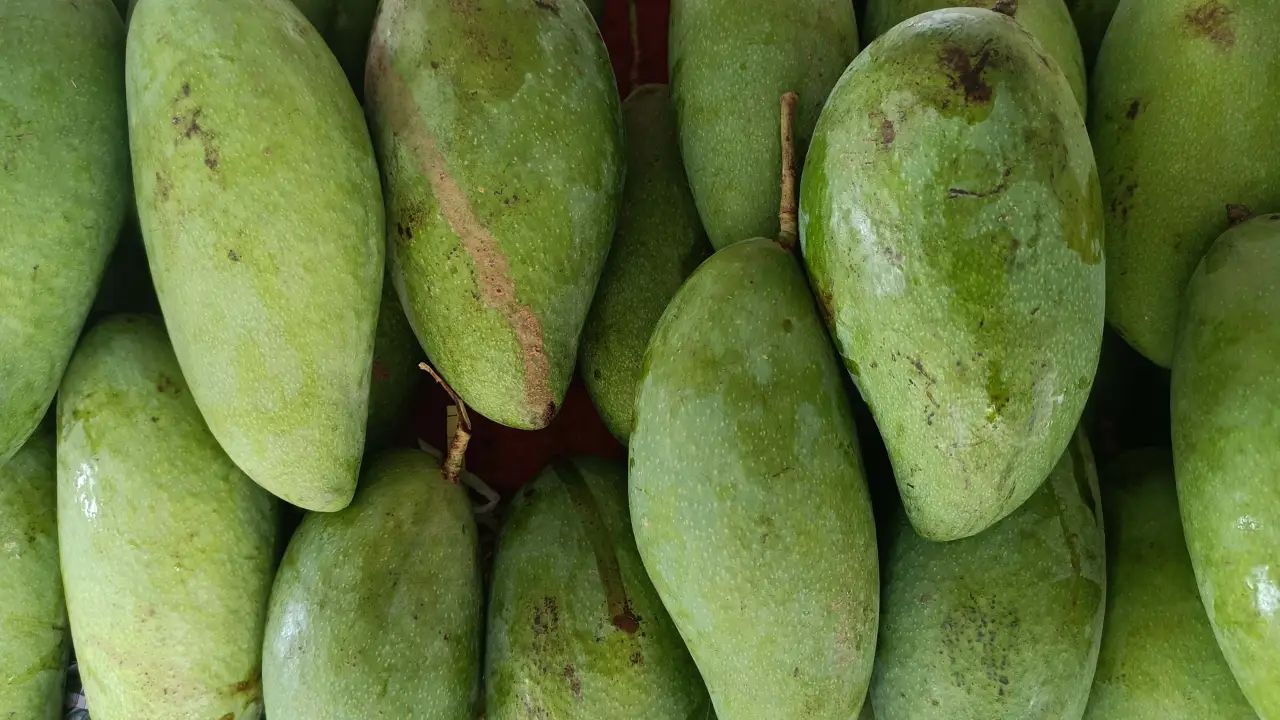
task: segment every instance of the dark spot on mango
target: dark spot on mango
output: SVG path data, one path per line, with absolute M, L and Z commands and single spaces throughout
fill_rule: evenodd
M 227 253 L 228 259 L 233 262 L 239 262 L 240 258 L 237 252 L 233 249 L 229 249 Z
M 1141 103 L 1140 99 L 1134 98 L 1125 114 L 1126 120 L 1134 121 L 1141 111 Z
M 966 103 L 970 105 L 980 105 L 990 103 L 993 97 L 993 89 L 985 82 L 984 71 L 998 59 L 998 54 L 990 46 L 990 42 L 985 42 L 976 54 L 972 54 L 962 47 L 951 43 L 944 44 L 939 52 L 939 63 L 948 77 L 951 90 L 962 94 Z
M 172 189 L 172 183 L 162 173 L 157 172 L 155 176 L 156 188 L 156 196 L 158 201 L 162 203 L 167 202 L 170 197 Z
M 1010 396 L 1008 388 L 1002 375 L 1002 369 L 1000 363 L 993 361 L 988 364 L 987 372 L 986 389 L 990 403 L 986 418 L 988 423 L 994 424 L 1009 402 Z
M 784 332 L 788 333 L 792 332 L 793 326 L 791 319 L 785 318 L 782 323 L 782 328 Z
M 1186 12 L 1185 21 L 1192 36 L 1206 38 L 1223 50 L 1231 49 L 1235 43 L 1234 20 L 1235 9 L 1218 0 L 1209 0 Z
M 991 8 L 992 11 L 1003 14 L 1009 17 L 1014 17 L 1018 9 L 1018 0 L 997 0 Z
M 1234 227 L 1254 217 L 1252 211 L 1246 206 L 1239 204 L 1228 204 L 1226 207 L 1229 227 Z
M 548 0 L 535 0 L 534 5 L 540 9 L 549 11 L 559 16 L 559 7 Z

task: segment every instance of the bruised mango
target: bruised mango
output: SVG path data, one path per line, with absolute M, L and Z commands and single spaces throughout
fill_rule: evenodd
M 974 535 L 1014 510 L 1035 491 L 1059 459 L 1082 413 L 1093 379 L 1102 340 L 1105 287 L 1099 186 L 1085 125 L 1064 76 L 1039 45 L 1008 16 L 983 9 L 957 8 L 926 13 L 896 26 L 862 52 L 833 92 L 816 130 L 801 187 L 800 234 L 809 275 L 834 339 L 884 438 L 907 513 L 918 534 L 934 541 Z
M 372 146 L 360 108 L 338 65 L 312 26 L 288 0 L 227 0 L 211 3 L 176 0 L 140 0 L 131 18 L 126 69 L 132 157 L 139 217 L 153 280 L 177 356 L 207 425 L 235 463 L 262 486 L 295 505 L 316 511 L 345 507 L 353 493 L 362 454 L 384 254 L 383 206 Z
M 366 91 L 385 184 L 391 273 L 415 333 L 440 374 L 472 409 L 499 423 L 524 430 L 547 426 L 562 403 L 576 361 L 579 336 L 611 242 L 623 183 L 623 132 L 617 91 L 601 36 L 581 0 L 383 0 L 371 43 Z
M 47 411 L 82 328 L 124 219 L 130 194 L 127 133 L 123 80 L 124 27 L 110 0 L 6 0 L 0 3 L 0 196 L 0 368 L 0 465 L 21 448 Z
M 139 718 L 216 718 L 220 720 L 256 720 L 262 713 L 260 669 L 266 610 L 276 552 L 276 502 L 232 463 L 209 432 L 190 394 L 159 317 L 124 315 L 106 319 L 84 336 L 60 388 L 57 412 L 58 539 L 69 617 L 89 709 L 96 720 L 135 720 Z

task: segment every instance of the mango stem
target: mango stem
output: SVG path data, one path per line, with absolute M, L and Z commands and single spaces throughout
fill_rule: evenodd
M 794 124 L 798 94 L 793 91 L 782 95 L 780 102 L 781 109 L 780 134 L 782 157 L 781 188 L 781 197 L 779 213 L 780 231 L 777 243 L 786 250 L 792 251 L 797 243 L 798 229 L 796 187 L 797 178 L 794 137 Z
M 442 474 L 445 479 L 454 484 L 458 484 L 460 475 L 465 458 L 465 454 L 471 438 L 471 424 L 465 403 L 434 369 L 427 362 L 421 362 L 418 367 L 425 371 L 442 387 L 459 410 L 459 423 L 445 456 L 442 467 Z

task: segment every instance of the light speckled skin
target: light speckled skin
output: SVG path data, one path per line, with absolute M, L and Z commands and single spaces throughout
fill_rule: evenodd
M 1084 711 L 1094 673 L 1104 621 L 1105 569 L 1103 521 L 1099 511 L 1098 486 L 1093 456 L 1083 433 L 1077 433 L 1041 488 L 1018 510 L 977 536 L 942 544 L 920 538 L 901 515 L 888 542 L 879 644 L 871 695 L 878 720 L 1078 720 Z
M 612 239 L 624 175 L 623 130 L 618 97 L 604 43 L 582 0 L 383 0 L 371 43 L 367 80 L 368 105 L 386 187 L 389 246 L 393 277 L 418 339 L 445 380 L 477 412 L 501 424 L 524 430 L 546 426 L 562 403 L 576 362 L 579 337 Z
M 366 455 L 387 445 L 412 405 L 419 385 L 427 375 L 418 365 L 425 358 L 405 314 L 393 285 L 389 280 L 384 280 L 374 347 L 366 442 Z
M 5 0 L 0 8 L 0 144 L 0 308 L 0 465 L 21 448 L 48 409 L 80 332 L 124 218 L 129 197 L 128 150 L 123 88 L 124 27 L 109 0 Z
M 262 712 L 260 674 L 261 648 L 274 561 L 277 526 L 275 500 L 234 465 L 208 431 L 186 385 L 159 317 L 124 315 L 106 319 L 84 336 L 60 388 L 57 415 L 58 528 L 62 573 L 80 673 L 94 720 L 165 718 L 177 720 L 256 720 Z
M 696 270 L 671 302 L 651 339 L 637 396 L 636 425 L 630 444 L 630 506 L 633 529 L 644 565 L 699 668 L 721 720 L 810 717 L 851 720 L 862 708 L 875 648 L 879 582 L 874 523 L 851 411 L 835 356 L 796 258 L 770 240 L 752 239 L 723 248 Z
M 290 503 L 312 510 L 337 510 L 351 501 L 362 452 L 384 255 L 383 207 L 374 155 L 361 111 L 335 59 L 300 12 L 287 0 L 224 0 L 214 3 L 179 0 L 141 0 L 132 16 L 127 51 L 127 83 L 132 159 L 140 222 L 153 278 L 175 350 L 201 412 L 228 455 L 258 483 Z
M 718 248 L 752 237 L 774 237 L 778 232 L 780 146 L 778 120 L 779 97 L 790 90 L 799 94 L 794 131 L 798 163 L 802 163 L 816 121 L 831 88 L 858 51 L 858 32 L 850 0 L 671 0 L 669 59 L 671 88 L 682 155 L 696 204 L 713 247 Z
M 1102 486 L 1103 508 L 1106 519 L 1108 594 L 1102 642 L 1089 703 L 1084 717 L 1088 720 L 1251 720 L 1257 718 L 1239 689 L 1217 645 L 1198 593 L 1181 526 L 1170 452 L 1166 449 L 1148 448 L 1127 453 L 1105 470 Z
M 1100 47 L 1114 13 L 1121 0 L 1064 0 L 1070 13 L 1079 38 L 1086 70 L 1092 70 Z
M 263 657 L 263 674 L 266 706 L 270 717 L 345 720 L 351 718 L 429 718 L 433 720 L 473 720 L 478 699 L 483 615 L 483 601 L 475 525 L 464 488 L 444 480 L 437 460 L 418 450 L 395 450 L 376 458 L 368 468 L 351 506 L 335 514 L 309 514 L 289 544 L 273 589 Z
M 1228 227 L 1233 204 L 1260 214 L 1280 209 L 1280 4 L 1271 0 L 1127 0 L 1116 10 L 1092 76 L 1089 128 L 1098 165 L 1107 222 L 1107 319 L 1132 346 L 1159 366 L 1171 365 L 1182 292 L 1208 246 Z
M 1261 718 L 1280 718 L 1280 486 L 1275 481 L 1280 465 L 1276 442 L 1280 427 L 1276 409 L 1280 396 L 1280 283 L 1280 215 L 1267 215 L 1234 227 L 1217 240 L 1200 264 L 1187 287 L 1172 376 L 1171 398 L 1173 449 L 1179 502 L 1187 544 L 1202 600 L 1221 649 L 1243 692 Z
M 1068 81 L 1083 114 L 1087 104 L 1086 76 L 1081 47 L 1071 16 L 1063 0 L 871 0 L 868 4 L 867 19 L 862 28 L 863 34 L 870 42 L 901 22 L 924 12 L 951 7 L 976 7 L 996 10 L 1008 15 L 1040 42 L 1049 56 L 1055 60 Z
M 344 70 L 357 97 L 362 97 L 368 44 L 379 0 L 293 0 L 294 4 L 299 8 L 324 39 Z
M 0 718 L 19 720 L 56 720 L 61 717 L 65 671 L 71 646 L 58 555 L 56 515 L 57 493 L 54 438 L 52 432 L 42 429 L 33 434 L 24 447 L 0 468 L 0 589 L 0 708 Z
M 923 537 L 947 541 L 975 534 L 1013 511 L 1038 487 L 1062 454 L 1086 403 L 1101 347 L 1105 291 L 1098 181 L 1084 124 L 1065 78 L 1036 42 L 1009 17 L 983 9 L 963 8 L 929 12 L 896 26 L 860 54 L 832 94 L 816 132 L 801 186 L 800 219 L 801 243 L 811 279 L 833 337 L 884 438 L 910 521 Z
M 486 717 L 490 720 L 530 720 L 542 717 L 563 720 L 688 720 L 706 717 L 711 704 L 699 673 L 647 575 L 635 544 L 628 513 L 626 465 L 586 456 L 576 460 L 557 460 L 513 499 L 496 556 L 490 597 L 486 667 Z
M 636 88 L 623 104 L 627 141 L 627 177 L 614 241 L 583 331 L 580 352 L 583 381 L 604 423 L 619 441 L 627 443 L 633 427 L 635 394 L 648 341 L 667 304 L 691 272 L 712 253 L 701 224 L 681 162 L 668 89 L 666 85 L 647 85 Z

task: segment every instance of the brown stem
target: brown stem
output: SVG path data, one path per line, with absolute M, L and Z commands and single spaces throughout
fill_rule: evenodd
M 794 92 L 788 92 L 781 97 L 780 103 L 781 107 L 780 136 L 782 153 L 781 198 L 779 213 L 780 229 L 778 244 L 788 251 L 793 250 L 797 241 L 798 231 L 796 187 L 797 179 L 794 136 L 794 124 L 798 95 Z
M 459 425 L 449 445 L 442 467 L 442 474 L 446 480 L 454 484 L 458 484 L 465 458 L 465 454 L 471 438 L 471 424 L 465 403 L 461 399 L 456 393 L 428 363 L 422 361 L 418 367 L 427 372 L 446 392 L 455 406 L 459 408 Z

